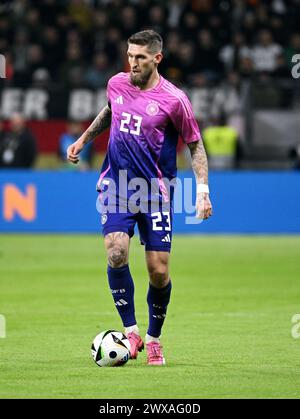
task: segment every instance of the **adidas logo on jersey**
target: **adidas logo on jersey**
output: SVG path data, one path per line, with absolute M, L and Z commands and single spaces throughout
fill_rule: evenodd
M 168 234 L 160 241 L 165 242 L 171 242 L 170 237 L 170 235 Z
M 118 97 L 114 100 L 114 102 L 119 104 L 123 104 L 123 99 L 122 95 Z

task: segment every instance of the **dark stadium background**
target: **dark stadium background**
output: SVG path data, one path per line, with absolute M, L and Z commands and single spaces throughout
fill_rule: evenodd
M 6 62 L 6 77 L 0 80 L 0 163 L 3 198 L 12 195 L 5 188 L 7 177 L 4 168 L 34 169 L 23 176 L 23 184 L 16 185 L 20 194 L 28 197 L 26 185 L 35 181 L 36 170 L 75 170 L 65 161 L 66 149 L 62 136 L 71 132 L 75 140 L 106 103 L 106 84 L 109 77 L 120 71 L 127 71 L 126 40 L 133 32 L 146 28 L 156 29 L 164 37 L 164 59 L 160 69 L 163 75 L 186 91 L 192 102 L 208 154 L 213 196 L 221 198 L 215 200 L 215 219 L 210 219 L 203 231 L 252 232 L 300 232 L 300 225 L 293 215 L 299 213 L 299 203 L 295 199 L 295 185 L 299 183 L 300 154 L 299 125 L 300 96 L 298 62 L 300 50 L 300 6 L 297 0 L 249 1 L 193 1 L 179 0 L 160 2 L 147 0 L 135 1 L 108 0 L 98 1 L 79 0 L 65 1 L 47 0 L 37 1 L 1 1 L 0 10 L 0 51 Z M 61 230 L 47 216 L 48 222 L 36 224 L 37 214 L 32 215 L 30 223 L 18 210 L 9 220 L 4 202 L 0 229 L 4 231 L 50 231 Z M 94 142 L 77 171 L 99 170 L 107 147 L 108 131 Z M 276 185 L 267 205 L 257 208 L 251 195 L 241 195 L 240 191 L 247 180 L 242 177 L 248 170 L 269 171 L 277 171 L 275 178 L 253 176 L 252 191 L 257 191 L 256 202 L 262 202 L 270 192 L 270 185 Z M 27 127 L 26 142 L 19 140 L 19 157 L 13 160 L 9 151 L 14 113 L 21 113 Z M 180 140 L 178 146 L 178 169 L 190 169 L 189 153 Z M 235 171 L 230 188 L 215 181 L 214 173 Z M 89 184 L 93 185 L 87 199 L 90 205 L 86 218 L 92 219 L 96 196 L 93 189 L 98 176 L 96 172 Z M 219 227 L 225 219 L 229 220 L 233 210 L 237 219 L 223 229 Z M 69 196 L 60 204 L 67 212 L 75 196 Z M 260 218 L 261 224 L 256 230 L 246 224 L 251 220 Z M 80 231 L 98 230 L 95 217 L 93 227 L 81 225 Z M 59 188 L 70 190 L 62 173 Z M 276 179 L 281 171 L 291 174 L 281 182 Z M 51 182 L 51 173 L 42 179 L 43 184 Z M 42 201 L 40 207 L 47 206 L 47 201 L 36 191 Z M 12 197 L 12 202 L 17 208 L 21 201 Z M 270 224 L 264 231 L 263 224 L 267 218 Z M 175 225 L 175 231 L 184 231 L 184 227 Z M 284 194 L 285 206 L 281 205 L 281 195 Z M 77 230 L 75 220 L 70 230 Z M 85 178 L 79 175 L 77 185 Z M 287 217 L 287 208 L 293 213 Z M 52 202 L 59 198 L 53 196 Z
M 0 0 L 0 75 L 0 115 L 0 322 L 4 315 L 7 323 L 7 339 L 0 339 L 0 397 L 299 397 L 300 377 L 295 367 L 299 359 L 299 334 L 291 334 L 291 318 L 299 312 L 300 148 L 300 0 L 171 0 L 163 1 L 141 0 Z M 120 328 L 105 282 L 106 259 L 101 245 L 100 222 L 95 206 L 97 195 L 95 188 L 107 144 L 108 132 L 96 139 L 82 163 L 75 167 L 66 162 L 64 145 L 71 133 L 76 139 L 106 103 L 106 82 L 116 72 L 127 71 L 126 40 L 134 32 L 150 28 L 158 31 L 164 38 L 164 59 L 160 69 L 162 75 L 186 91 L 192 103 L 209 158 L 209 180 L 214 216 L 200 224 L 185 224 L 185 213 L 175 216 L 172 280 L 176 288 L 164 339 L 171 367 L 162 375 L 142 369 L 142 361 L 114 373 L 95 370 L 89 357 L 89 343 L 96 334 L 106 328 Z M 193 178 L 188 150 L 180 140 L 178 146 L 179 178 Z M 135 238 L 132 248 L 132 269 L 137 277 L 144 277 L 143 250 Z M 145 316 L 144 293 L 147 280 L 137 283 L 137 309 L 140 317 Z M 184 351 L 188 333 L 189 355 Z M 20 133 L 14 127 L 24 125 Z M 98 294 L 101 282 L 101 300 Z
M 35 167 L 46 168 L 60 165 L 53 155 L 57 153 L 59 136 L 66 129 L 64 121 L 69 118 L 91 120 L 105 101 L 105 95 L 101 94 L 109 77 L 119 71 L 128 71 L 126 56 L 126 40 L 133 32 L 150 27 L 162 34 L 165 43 L 163 64 L 160 69 L 161 73 L 176 84 L 188 90 L 202 131 L 209 125 L 231 124 L 237 131 L 238 139 L 237 161 L 233 162 L 237 168 L 292 169 L 299 164 L 297 151 L 298 137 L 296 133 L 299 122 L 299 80 L 293 79 L 291 72 L 293 66 L 292 57 L 300 52 L 300 37 L 299 4 L 298 0 L 280 1 L 215 1 L 209 0 L 191 1 L 179 0 L 160 2 L 147 0 L 135 1 L 108 0 L 98 1 L 66 1 L 43 0 L 39 1 L 0 1 L 0 52 L 6 57 L 6 78 L 1 80 L 1 118 L 6 122 L 14 111 L 24 112 L 38 144 L 38 154 Z M 106 141 L 96 141 L 95 145 L 96 151 L 105 151 Z M 270 37 L 265 51 L 261 43 L 261 37 Z M 93 167 L 99 167 L 99 160 L 95 160 Z M 187 165 L 183 158 L 181 165 Z

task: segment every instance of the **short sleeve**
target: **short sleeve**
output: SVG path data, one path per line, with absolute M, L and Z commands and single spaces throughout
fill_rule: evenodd
M 195 117 L 193 112 L 191 103 L 187 96 L 183 92 L 178 96 L 178 100 L 173 108 L 172 112 L 171 117 L 172 122 L 185 143 L 190 143 L 196 141 L 201 140 L 201 136 L 197 121 Z

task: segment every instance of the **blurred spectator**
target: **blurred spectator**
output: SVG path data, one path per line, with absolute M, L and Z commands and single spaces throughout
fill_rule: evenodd
M 226 119 L 228 126 L 233 127 L 237 131 L 240 138 L 244 139 L 245 134 L 244 130 L 243 115 L 245 108 L 246 88 L 241 81 L 239 74 L 236 72 L 230 72 L 227 77 L 226 81 L 219 87 L 216 88 L 215 94 L 212 102 L 211 111 L 212 118 L 219 121 L 222 117 Z
M 256 31 L 257 31 L 255 14 L 252 12 L 248 12 L 245 16 L 242 26 L 241 30 L 243 33 L 247 42 L 247 43 L 251 44 L 254 42 L 254 38 L 256 35 Z
M 218 120 L 216 125 L 208 127 L 203 130 L 203 137 L 205 148 L 207 152 L 209 167 L 212 169 L 218 170 L 231 169 L 235 167 L 236 163 L 236 158 L 238 146 L 238 132 L 232 127 L 226 125 L 225 119 L 222 117 Z
M 169 80 L 174 82 L 176 84 L 180 83 L 180 79 L 181 73 L 179 68 L 178 51 L 178 47 L 181 42 L 180 35 L 175 31 L 170 31 L 167 36 L 165 40 L 164 57 L 160 65 L 160 70 L 164 76 L 166 76 Z
M 82 53 L 79 44 L 74 43 L 70 45 L 67 49 L 67 59 L 63 64 L 60 71 L 61 78 L 67 86 L 78 85 L 78 79 L 82 80 L 83 76 L 84 65 L 84 61 L 82 59 Z
M 216 41 L 216 45 L 218 49 L 218 51 L 221 45 L 225 45 L 229 40 L 231 35 L 231 31 L 229 26 L 227 22 L 228 20 L 228 16 L 226 19 L 222 16 L 218 14 L 212 14 L 212 15 L 209 19 L 209 27 L 210 31 L 214 34 L 214 37 Z
M 70 165 L 66 159 L 67 153 L 67 148 L 74 142 L 79 138 L 83 131 L 83 126 L 81 122 L 70 120 L 67 127 L 67 132 L 62 135 L 59 140 L 59 147 L 58 152 L 60 159 L 64 162 L 64 166 L 68 169 L 74 169 L 85 170 L 91 168 L 91 163 L 93 152 L 93 143 L 91 142 L 86 145 L 80 154 L 80 162 L 76 165 Z
M 285 14 L 287 10 L 287 8 L 284 0 L 272 0 L 271 3 L 271 8 L 272 12 L 273 12 L 279 15 Z
M 169 27 L 173 29 L 174 29 L 178 28 L 179 24 L 180 21 L 187 3 L 187 0 L 175 0 L 167 2 L 168 14 L 168 18 L 167 22 Z
M 246 89 L 253 85 L 248 103 L 259 108 L 275 108 L 279 106 L 286 109 L 297 102 L 299 81 L 291 78 L 292 58 L 295 54 L 300 54 L 300 0 L 226 0 L 222 1 L 208 0 L 168 0 L 164 2 L 155 0 L 7 0 L 0 5 L 0 53 L 6 57 L 6 79 L 0 79 L 0 90 L 6 87 L 50 89 L 62 97 L 61 104 L 50 100 L 47 107 L 51 117 L 51 109 L 63 109 L 56 114 L 64 116 L 68 90 L 77 88 L 105 89 L 107 81 L 116 72 L 129 70 L 127 56 L 127 38 L 136 31 L 152 28 L 162 34 L 164 42 L 163 59 L 160 69 L 161 74 L 175 84 L 185 89 L 192 100 L 195 113 L 203 129 L 213 122 L 222 127 L 219 119 L 226 118 L 226 126 L 233 126 L 242 141 L 244 131 L 241 113 L 244 109 L 244 100 Z M 16 97 L 20 93 L 18 107 L 27 106 L 26 92 L 16 90 Z M 6 96 L 6 109 L 2 106 L 3 115 L 9 114 L 10 102 Z M 5 132 L 5 138 L 9 138 L 10 132 Z M 13 154 L 9 151 L 4 155 L 9 157 Z
M 49 71 L 52 78 L 56 79 L 59 74 L 58 71 L 59 67 L 59 63 L 63 60 L 64 54 L 64 44 L 60 41 L 62 41 L 60 36 L 58 30 L 52 26 L 46 26 L 42 32 L 42 44 L 43 48 L 46 53 L 44 57 L 45 66 Z
M 122 9 L 121 13 L 122 31 L 123 36 L 126 40 L 134 33 L 138 31 L 138 29 L 139 25 L 138 25 L 136 12 L 134 7 L 130 6 L 126 6 Z
M 40 69 L 48 70 L 53 85 L 69 88 L 89 86 L 93 88 L 104 87 L 107 76 L 118 71 L 128 71 L 126 52 L 126 40 L 133 32 L 150 27 L 160 32 L 164 39 L 164 59 L 160 68 L 162 73 L 176 84 L 195 88 L 199 80 L 201 85 L 203 76 L 210 83 L 218 83 L 231 71 L 239 72 L 242 79 L 252 79 L 255 73 L 267 73 L 273 77 L 280 78 L 288 76 L 284 60 L 291 67 L 291 57 L 300 51 L 300 0 L 274 0 L 270 1 L 244 0 L 227 0 L 220 2 L 212 0 L 169 0 L 165 2 L 154 0 L 72 0 L 65 1 L 54 0 L 14 0 L 0 8 L 0 53 L 9 55 L 8 79 L 0 82 L 1 86 L 14 86 L 27 89 L 33 82 L 33 73 Z M 43 73 L 39 71 L 34 83 L 39 84 L 38 78 Z
M 8 42 L 12 41 L 13 35 L 14 30 L 10 24 L 9 14 L 1 14 L 0 17 L 0 39 L 7 40 Z
M 185 41 L 187 42 L 181 42 L 178 47 L 177 60 L 177 65 L 175 65 L 179 71 L 179 78 L 180 82 L 187 86 L 191 86 L 191 75 L 192 75 L 200 71 L 199 64 L 196 55 L 195 47 L 194 43 Z
M 271 32 L 267 30 L 262 30 L 259 34 L 259 38 L 258 43 L 254 46 L 252 50 L 252 54 L 254 65 L 254 69 L 258 72 L 266 72 L 273 73 L 277 68 L 277 60 L 278 56 L 282 54 L 283 51 L 281 46 L 273 42 L 273 38 Z
M 109 21 L 108 14 L 103 10 L 96 10 L 94 14 L 93 15 L 93 35 L 94 47 L 96 51 L 103 50 L 105 45 L 106 33 L 109 25 Z
M 120 45 L 123 39 L 122 38 L 120 30 L 116 27 L 109 27 L 107 32 L 106 34 L 104 50 L 108 57 L 110 65 L 112 68 L 116 67 L 120 65 Z
M 49 71 L 45 68 L 39 68 L 33 72 L 32 77 L 32 87 L 36 88 L 45 89 L 49 89 L 51 85 L 51 77 Z
M 42 26 L 40 20 L 40 11 L 36 8 L 30 8 L 27 12 L 25 18 L 25 23 L 29 36 L 30 42 L 37 42 L 38 39 L 42 30 Z
M 296 32 L 300 6 L 298 1 L 276 0 L 259 2 L 255 0 L 236 0 L 217 2 L 210 0 L 201 1 L 175 0 L 160 2 L 153 0 L 71 0 L 63 2 L 58 0 L 22 0 L 10 2 L 14 7 L 7 7 L 2 14 L 0 8 L 0 53 L 6 52 L 12 54 L 13 82 L 17 87 L 28 87 L 32 72 L 41 67 L 49 70 L 52 81 L 80 85 L 94 65 L 93 55 L 104 52 L 107 56 L 109 71 L 128 70 L 123 60 L 127 37 L 136 31 L 151 27 L 161 33 L 165 42 L 164 54 L 165 60 L 161 68 L 165 75 L 171 74 L 172 80 L 180 82 L 194 80 L 195 68 L 215 83 L 225 74 L 233 70 L 240 71 L 243 77 L 248 77 L 252 72 L 248 54 L 250 49 L 255 71 L 273 73 L 278 65 L 282 69 L 280 56 L 284 46 L 288 64 L 295 51 L 299 52 L 299 42 Z M 186 54 L 188 58 L 194 54 L 194 62 L 190 68 L 180 61 Z M 184 80 L 180 80 L 181 68 L 185 68 Z M 288 46 L 288 40 L 291 36 L 291 31 L 295 32 Z M 184 51 L 179 51 L 179 44 L 183 45 Z M 259 39 L 256 44 L 256 37 L 259 30 Z M 38 63 L 38 54 L 43 62 Z M 196 51 L 192 55 L 188 48 Z M 186 47 L 191 42 L 191 47 Z
M 242 33 L 238 32 L 233 35 L 231 44 L 226 45 L 221 49 L 219 57 L 225 67 L 226 71 L 238 70 L 240 61 L 244 58 L 250 57 L 250 48 L 246 45 L 244 37 Z
M 30 81 L 30 77 L 34 71 L 42 67 L 45 67 L 45 63 L 44 58 L 43 51 L 40 45 L 36 44 L 31 44 L 28 48 L 28 53 L 27 57 L 28 63 L 28 78 Z
M 82 31 L 87 31 L 91 28 L 92 18 L 92 12 L 89 6 L 85 0 L 71 0 L 67 3 L 69 3 L 68 10 L 70 16 L 72 20 L 78 24 Z
M 34 6 L 35 6 L 40 8 L 41 12 L 41 20 L 43 24 L 43 25 L 47 26 L 52 25 L 56 22 L 56 17 L 63 11 L 65 7 L 64 4 L 68 2 L 53 0 L 33 0 Z
M 256 26 L 257 30 L 262 30 L 270 27 L 270 16 L 266 5 L 262 3 L 261 3 L 257 5 L 255 16 L 256 14 Z
M 198 70 L 205 73 L 210 80 L 216 80 L 223 72 L 223 67 L 218 57 L 218 50 L 212 36 L 211 32 L 203 29 L 198 32 L 197 42 L 198 40 L 197 49 L 197 58 Z
M 27 75 L 28 69 L 28 55 L 29 43 L 27 31 L 19 29 L 16 33 L 14 39 L 13 47 L 12 52 L 13 50 L 14 68 L 14 84 L 18 87 L 25 87 L 28 81 Z
M 232 3 L 231 20 L 232 18 L 232 27 L 234 31 L 240 31 L 241 27 L 246 15 L 246 5 L 245 1 L 241 0 L 233 0 Z
M 185 38 L 190 40 L 193 41 L 196 39 L 199 26 L 199 22 L 198 18 L 196 14 L 192 12 L 188 12 L 183 15 L 181 30 L 185 33 Z
M 250 80 L 253 78 L 254 74 L 254 65 L 252 59 L 249 57 L 244 57 L 243 59 L 242 57 L 239 63 L 239 73 L 241 77 L 241 79 L 246 80 Z
M 30 130 L 26 128 L 25 119 L 21 114 L 15 113 L 10 120 L 10 131 L 4 133 L 2 132 L 0 136 L 0 167 L 5 168 L 29 168 L 33 166 L 37 153 L 35 140 Z
M 164 8 L 161 4 L 154 4 L 152 7 L 150 6 L 148 18 L 148 26 L 159 33 L 164 37 L 166 26 L 165 27 L 166 16 L 166 12 Z
M 273 73 L 272 75 L 276 78 L 279 79 L 285 79 L 290 77 L 291 73 L 286 61 L 285 58 L 284 54 L 281 54 L 276 57 L 276 69 Z
M 97 89 L 106 87 L 109 78 L 114 74 L 109 65 L 108 59 L 105 53 L 98 52 L 93 59 L 93 66 L 88 69 L 85 78 L 86 85 L 91 88 Z
M 201 120 L 201 127 L 204 127 L 208 122 L 210 118 L 211 112 L 211 108 L 213 96 L 213 90 L 205 74 L 201 73 L 196 73 L 193 78 L 193 85 L 197 88 L 191 90 L 190 98 L 193 104 L 193 110 L 197 119 Z
M 275 42 L 278 43 L 285 45 L 287 41 L 289 29 L 283 24 L 283 20 L 280 17 L 276 16 L 272 16 L 270 20 L 270 29 L 272 33 Z

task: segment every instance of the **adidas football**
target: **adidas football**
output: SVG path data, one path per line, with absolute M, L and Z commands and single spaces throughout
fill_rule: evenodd
M 112 367 L 124 365 L 128 360 L 130 356 L 130 342 L 122 332 L 111 330 L 106 330 L 97 335 L 93 341 L 91 348 L 92 357 L 98 366 L 103 367 L 108 366 Z

